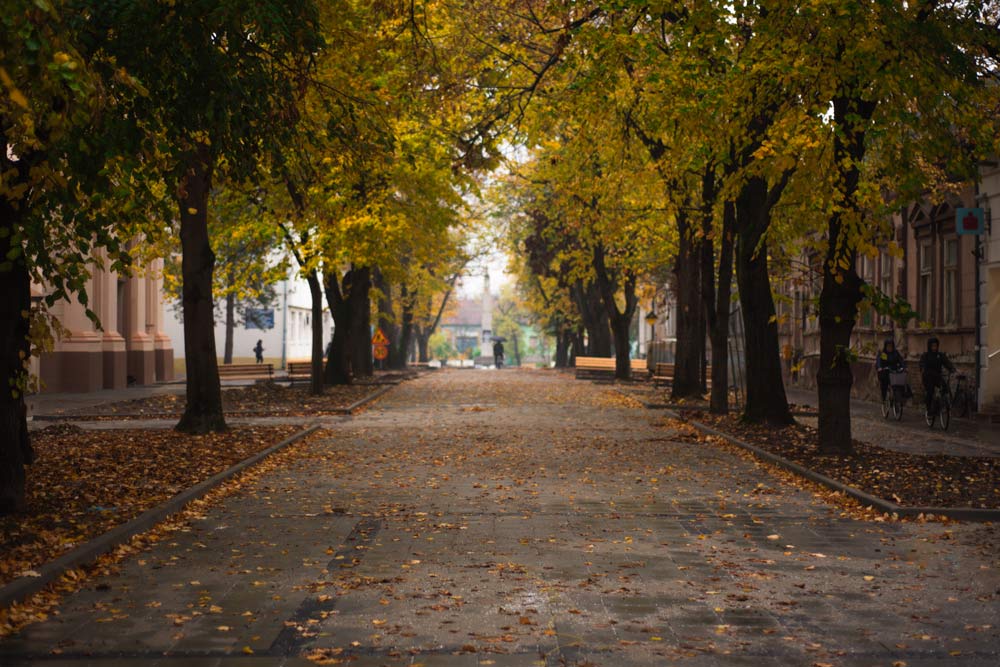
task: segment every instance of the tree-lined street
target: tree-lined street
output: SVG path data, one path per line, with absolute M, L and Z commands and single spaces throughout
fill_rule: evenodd
M 394 665 L 751 665 L 994 665 L 999 657 L 997 528 L 982 525 L 863 521 L 776 476 L 729 448 L 685 438 L 685 427 L 637 406 L 612 388 L 577 382 L 557 373 L 447 371 L 398 386 L 363 413 L 300 444 L 282 465 L 213 505 L 150 550 L 125 558 L 118 574 L 94 579 L 64 601 L 57 614 L 0 643 L 4 665 L 220 665 L 311 664 Z

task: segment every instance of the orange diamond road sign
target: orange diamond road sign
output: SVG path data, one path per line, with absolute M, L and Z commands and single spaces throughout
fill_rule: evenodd
M 376 345 L 373 349 L 373 355 L 376 360 L 385 360 L 388 356 L 388 347 L 383 345 Z
M 389 341 L 380 328 L 375 330 L 371 343 L 375 346 L 387 346 L 389 343 Z

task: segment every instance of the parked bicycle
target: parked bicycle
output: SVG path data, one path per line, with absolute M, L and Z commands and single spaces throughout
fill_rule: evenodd
M 950 388 L 949 377 L 945 376 L 934 388 L 929 411 L 925 409 L 925 420 L 928 426 L 933 428 L 936 419 L 939 422 L 943 430 L 947 430 L 949 426 L 950 422 L 952 399 Z
M 882 403 L 882 416 L 887 419 L 891 417 L 895 418 L 897 421 L 901 420 L 903 406 L 908 395 L 908 375 L 905 369 L 900 368 L 889 372 L 889 385 Z
M 955 389 L 952 392 L 952 404 L 960 417 L 968 417 L 976 410 L 976 401 L 974 388 L 971 384 L 967 375 L 960 373 L 956 375 Z

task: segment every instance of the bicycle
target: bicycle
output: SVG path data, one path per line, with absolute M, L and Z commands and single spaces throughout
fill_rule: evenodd
M 890 382 L 882 403 L 882 416 L 887 419 L 892 415 L 897 421 L 901 420 L 902 414 L 902 410 L 907 394 L 907 381 L 908 375 L 905 369 L 889 370 L 889 376 Z
M 970 385 L 967 375 L 960 373 L 956 375 L 956 381 L 955 388 L 952 392 L 952 405 L 955 406 L 959 416 L 964 417 L 970 416 L 975 410 L 975 393 Z
M 950 415 L 952 400 L 949 384 L 949 377 L 944 377 L 936 386 L 933 391 L 930 411 L 925 410 L 925 421 L 930 428 L 933 428 L 935 420 L 939 421 L 943 430 L 947 430 L 950 423 Z

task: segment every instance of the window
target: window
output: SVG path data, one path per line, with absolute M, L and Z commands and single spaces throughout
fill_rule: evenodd
M 944 267 L 943 280 L 944 278 L 943 305 L 944 324 L 957 324 L 958 304 L 958 239 L 949 239 L 944 241 L 944 256 L 943 261 Z
M 921 319 L 929 321 L 932 319 L 932 275 L 933 265 L 932 246 L 930 242 L 921 244 L 919 251 L 918 306 L 919 315 Z

